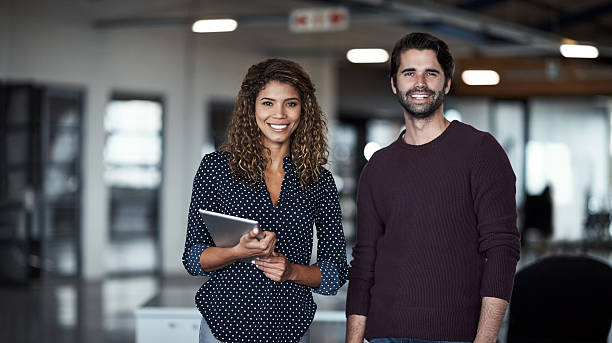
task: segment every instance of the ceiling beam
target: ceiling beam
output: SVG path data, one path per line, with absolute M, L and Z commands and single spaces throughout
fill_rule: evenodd
M 507 0 L 472 0 L 467 2 L 463 3 L 457 5 L 457 7 L 465 10 L 476 11 L 481 11 L 498 4 L 503 3 L 509 1 Z
M 608 14 L 612 12 L 612 2 L 607 1 L 603 3 L 575 13 L 562 15 L 558 20 L 550 22 L 544 23 L 538 26 L 539 29 L 549 31 L 557 29 L 575 25 L 594 20 L 600 17 Z

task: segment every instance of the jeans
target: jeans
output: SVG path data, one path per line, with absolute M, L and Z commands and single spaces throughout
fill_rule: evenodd
M 421 339 L 409 338 L 374 338 L 368 341 L 371 343 L 473 343 L 469 341 L 434 341 Z
M 202 319 L 199 334 L 199 343 L 223 343 L 215 338 L 210 329 L 207 323 L 203 317 Z M 310 343 L 310 332 L 311 331 L 307 330 L 303 337 L 300 339 L 299 343 Z

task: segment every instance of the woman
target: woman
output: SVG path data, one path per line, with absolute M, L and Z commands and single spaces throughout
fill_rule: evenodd
M 308 330 L 316 309 L 311 292 L 333 296 L 346 281 L 348 270 L 337 189 L 331 173 L 322 167 L 327 161 L 326 121 L 314 95 L 315 89 L 306 73 L 297 63 L 280 59 L 269 59 L 250 67 L 243 81 L 228 131 L 227 140 L 218 152 L 205 155 L 194 179 L 183 263 L 190 274 L 211 276 L 196 294 L 196 304 L 203 316 L 200 332 L 200 342 L 308 342 Z M 198 214 L 198 208 L 258 220 L 264 238 L 258 241 L 255 230 L 245 235 L 236 246 L 229 248 L 215 247 L 205 225 Z M 313 222 L 316 226 L 318 242 L 316 263 L 310 265 L 313 240 Z M 253 263 L 245 263 L 239 260 L 255 256 Z

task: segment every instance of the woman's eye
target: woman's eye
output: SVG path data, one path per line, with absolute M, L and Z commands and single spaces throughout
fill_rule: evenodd
M 291 102 L 287 104 L 289 105 L 287 106 L 291 107 L 295 107 L 299 104 L 296 102 Z
M 273 105 L 272 102 L 268 101 L 265 101 L 261 103 L 265 106 L 271 106 Z

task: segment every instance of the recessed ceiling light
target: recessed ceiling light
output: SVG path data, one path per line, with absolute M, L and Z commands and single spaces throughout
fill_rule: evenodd
M 498 73 L 492 70 L 465 70 L 461 75 L 462 81 L 468 85 L 497 85 L 500 81 L 500 77 Z
M 590 45 L 570 44 L 560 44 L 560 51 L 563 56 L 567 58 L 598 58 L 598 49 L 594 46 Z
M 238 24 L 236 20 L 230 19 L 209 19 L 205 20 L 199 20 L 194 23 L 192 27 L 192 31 L 198 33 L 224 32 L 230 32 L 236 30 Z
M 387 51 L 383 49 L 375 48 L 373 49 L 352 49 L 347 52 L 346 56 L 349 61 L 353 63 L 384 63 L 388 61 L 389 55 Z

